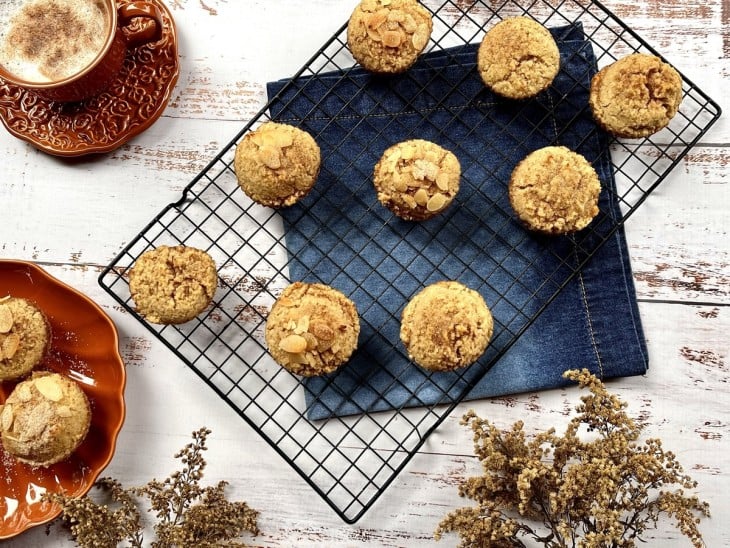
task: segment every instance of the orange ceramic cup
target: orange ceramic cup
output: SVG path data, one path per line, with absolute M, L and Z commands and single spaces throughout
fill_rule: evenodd
M 18 87 L 32 91 L 49 100 L 63 102 L 81 101 L 99 93 L 112 82 L 121 69 L 128 49 L 159 40 L 162 34 L 162 15 L 156 6 L 143 0 L 117 3 L 117 0 L 69 0 L 54 3 L 48 0 L 10 0 L 2 9 L 13 13 L 0 14 L 0 78 Z M 38 67 L 57 66 L 65 63 L 67 70 L 38 70 Z M 41 57 L 36 53 L 39 46 L 45 49 Z M 132 26 L 131 22 L 139 18 L 146 19 Z M 75 52 L 86 49 L 84 58 Z M 94 46 L 87 41 L 98 37 Z M 88 23 L 92 11 L 94 23 Z

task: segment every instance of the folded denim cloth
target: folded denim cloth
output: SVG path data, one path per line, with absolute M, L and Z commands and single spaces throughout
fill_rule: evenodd
M 289 258 L 289 279 L 331 284 L 352 298 L 362 318 L 359 348 L 349 363 L 332 375 L 304 380 L 308 418 L 315 419 L 414 406 L 427 406 L 563 386 L 565 369 L 586 367 L 603 378 L 643 374 L 648 364 L 623 228 L 617 224 L 621 214 L 608 148 L 609 138 L 595 126 L 587 106 L 589 82 L 596 69 L 596 59 L 580 24 L 551 29 L 561 52 L 561 71 L 550 88 L 532 100 L 517 102 L 496 97 L 484 87 L 475 68 L 477 43 L 426 53 L 405 75 L 373 76 L 358 67 L 268 83 L 271 119 L 297 125 L 310 132 L 321 146 L 323 165 L 313 192 L 295 206 L 281 210 Z M 428 373 L 409 361 L 399 338 L 400 314 L 410 298 L 428 283 L 453 278 L 480 292 L 495 316 L 495 333 L 487 352 L 476 364 L 454 373 Z M 544 146 L 562 144 L 584 155 L 595 167 L 603 184 L 599 215 L 588 228 L 573 236 L 547 238 L 528 233 L 513 217 L 506 190 L 512 169 L 527 153 Z M 411 137 L 431 140 L 454 152 L 462 164 L 462 188 L 451 206 L 439 216 L 419 224 L 400 220 L 378 203 L 372 183 L 372 168 L 388 146 Z

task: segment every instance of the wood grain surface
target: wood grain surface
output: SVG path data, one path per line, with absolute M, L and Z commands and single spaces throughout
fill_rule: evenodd
M 468 432 L 458 421 L 469 407 L 506 428 L 519 417 L 533 430 L 564 426 L 580 394 L 574 389 L 545 391 L 463 404 L 440 426 L 370 511 L 354 525 L 345 524 L 260 437 L 186 367 L 109 297 L 96 283 L 100 271 L 164 205 L 177 199 L 182 189 L 265 103 L 265 82 L 293 74 L 348 17 L 356 2 L 337 0 L 167 0 L 178 27 L 181 74 L 167 110 L 152 127 L 112 153 L 76 159 L 54 158 L 0 130 L 2 177 L 0 184 L 0 257 L 34 261 L 65 282 L 87 294 L 104 308 L 119 327 L 121 352 L 128 371 L 127 415 L 114 459 L 105 472 L 130 486 L 166 476 L 177 464 L 171 456 L 189 441 L 190 431 L 204 424 L 212 429 L 205 482 L 229 481 L 229 498 L 245 500 L 260 511 L 261 534 L 250 542 L 255 546 L 454 546 L 458 541 L 452 535 L 435 544 L 432 532 L 445 513 L 468 502 L 457 497 L 457 482 L 479 471 Z M 729 546 L 730 472 L 730 240 L 728 236 L 730 125 L 724 116 L 626 223 L 641 315 L 650 353 L 650 370 L 645 376 L 611 381 L 609 387 L 629 402 L 629 411 L 646 426 L 645 435 L 660 438 L 698 482 L 698 494 L 710 503 L 712 516 L 700 525 L 708 547 Z M 606 0 L 606 5 L 729 112 L 730 5 L 727 0 L 710 0 L 700 4 L 682 0 Z M 2 544 L 12 548 L 73 545 L 61 529 L 38 527 Z M 688 546 L 687 540 L 666 522 L 648 536 L 649 546 Z

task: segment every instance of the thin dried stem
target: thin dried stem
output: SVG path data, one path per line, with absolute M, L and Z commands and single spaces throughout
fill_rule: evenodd
M 478 506 L 461 508 L 451 512 L 442 520 L 435 532 L 437 540 L 447 533 L 457 533 L 461 540 L 458 548 L 521 546 L 528 540 L 550 548 L 591 548 L 634 547 L 648 529 L 658 526 L 660 518 L 671 518 L 679 530 L 697 548 L 704 546 L 698 527 L 701 518 L 709 516 L 709 506 L 694 496 L 685 495 L 685 489 L 694 489 L 697 485 L 683 471 L 674 454 L 663 449 L 660 440 L 652 439 L 639 443 L 642 428 L 626 412 L 627 405 L 616 396 L 608 392 L 602 382 L 586 370 L 571 370 L 564 375 L 591 393 L 583 397 L 563 436 L 557 436 L 552 429 L 527 439 L 522 421 L 515 423 L 510 431 L 502 431 L 470 410 L 463 418 L 462 424 L 470 426 L 474 435 L 474 450 L 483 467 L 484 475 L 468 478 L 459 484 L 459 494 L 475 501 Z M 581 441 L 579 432 L 591 432 L 590 441 Z

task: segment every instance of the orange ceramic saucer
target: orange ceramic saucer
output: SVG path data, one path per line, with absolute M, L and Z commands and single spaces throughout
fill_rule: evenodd
M 98 95 L 79 103 L 59 103 L 43 99 L 33 92 L 24 90 L 0 79 L 0 119 L 10 133 L 46 152 L 60 156 L 77 156 L 111 151 L 146 129 L 160 117 L 168 102 L 179 75 L 179 65 L 175 26 L 170 12 L 160 0 L 150 0 L 152 4 L 157 4 L 163 16 L 163 32 L 160 40 L 129 51 L 120 73 L 108 89 Z M 131 0 L 119 0 L 120 5 Z
M 29 299 L 45 312 L 51 325 L 52 337 L 49 354 L 37 369 L 53 370 L 78 382 L 89 398 L 92 411 L 92 423 L 86 439 L 68 460 L 46 468 L 36 468 L 20 463 L 4 452 L 0 444 L 0 539 L 9 538 L 33 526 L 50 521 L 60 513 L 60 507 L 39 500 L 46 491 L 65 492 L 76 497 L 86 493 L 112 458 L 125 415 L 124 392 L 126 373 L 119 351 L 117 330 L 110 318 L 89 298 L 51 276 L 33 263 L 0 259 L 0 296 L 10 295 Z M 4 402 L 15 384 L 3 381 L 0 385 L 0 403 Z

